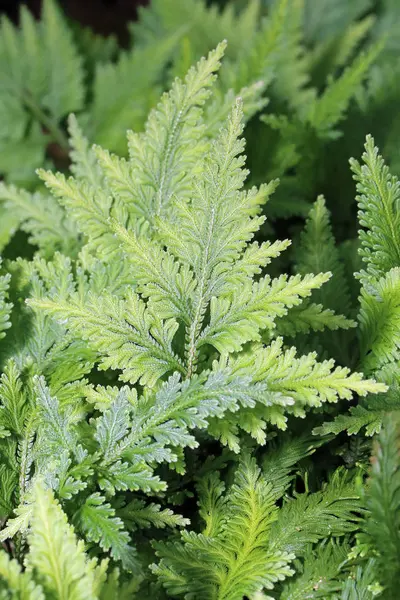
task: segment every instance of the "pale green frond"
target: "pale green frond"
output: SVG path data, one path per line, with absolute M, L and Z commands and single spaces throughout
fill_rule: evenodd
M 223 279 L 226 279 L 226 287 L 228 288 L 227 284 L 241 286 L 254 277 L 261 274 L 264 268 L 270 264 L 272 259 L 276 258 L 289 247 L 291 242 L 288 240 L 277 240 L 272 243 L 268 241 L 261 243 L 255 242 L 248 244 L 241 257 L 230 266 L 228 273 L 223 273 Z
M 190 521 L 180 515 L 175 513 L 169 508 L 162 509 L 161 505 L 153 503 L 147 503 L 140 499 L 134 499 L 128 504 L 117 511 L 118 515 L 129 528 L 130 532 L 133 529 L 140 529 L 152 527 L 163 529 L 166 527 L 183 527 L 188 525 Z
M 368 285 L 361 290 L 359 319 L 360 325 L 361 362 L 364 369 L 372 371 L 381 367 L 388 362 L 400 360 L 400 268 L 393 268 L 377 281 L 368 281 Z
M 244 286 L 240 296 L 231 301 L 227 298 L 212 298 L 210 306 L 210 323 L 203 331 L 199 337 L 198 348 L 209 343 L 220 351 L 236 352 L 240 350 L 245 342 L 260 340 L 260 332 L 264 329 L 273 329 L 275 319 L 286 314 L 289 309 L 299 304 L 303 299 L 310 295 L 313 289 L 317 289 L 330 278 L 330 273 L 315 276 L 307 274 L 303 279 L 299 276 L 288 277 L 284 275 L 272 280 L 268 276 L 250 286 Z
M 253 407 L 258 403 L 269 405 L 274 399 L 263 384 L 253 385 L 249 377 L 231 377 L 228 371 L 219 370 L 211 373 L 206 371 L 198 376 L 182 381 L 177 372 L 173 375 L 154 393 L 148 392 L 137 400 L 124 387 L 123 390 L 98 388 L 94 398 L 92 392 L 88 398 L 94 399 L 99 407 L 105 409 L 104 414 L 96 420 L 96 432 L 94 436 L 99 443 L 101 458 L 99 469 L 99 484 L 104 490 L 126 489 L 147 491 L 164 489 L 165 485 L 153 472 L 155 464 L 163 462 L 173 463 L 177 461 L 179 456 L 179 448 L 194 448 L 199 446 L 192 430 L 208 428 L 210 422 L 214 417 L 219 419 L 229 411 L 235 412 L 244 407 Z M 125 422 L 122 419 L 122 413 L 125 409 L 130 413 Z M 129 522 L 129 510 L 126 516 Z
M 85 555 L 83 542 L 77 540 L 73 527 L 69 524 L 66 516 L 50 490 L 45 490 L 40 483 L 35 485 L 35 497 L 30 531 L 28 537 L 30 549 L 27 559 L 28 570 L 33 570 L 48 596 L 58 599 L 83 600 L 97 600 L 94 591 L 94 576 L 88 559 Z
M 26 392 L 24 390 L 19 371 L 14 360 L 11 359 L 4 367 L 4 370 L 0 378 L 0 424 L 8 430 L 20 435 L 24 429 L 25 420 L 28 416 L 29 406 L 27 402 Z
M 85 136 L 75 115 L 70 113 L 68 120 L 69 143 L 71 148 L 70 153 L 70 157 L 72 162 L 70 169 L 74 176 L 78 179 L 86 180 L 95 188 L 99 188 L 103 183 L 103 179 L 101 171 L 98 166 L 96 156 L 89 144 L 89 140 Z
M 352 158 L 350 163 L 357 186 L 358 215 L 360 224 L 364 229 L 359 231 L 361 246 L 359 251 L 366 268 L 359 274 L 362 284 L 367 283 L 371 277 L 378 279 L 387 273 L 391 268 L 400 266 L 400 213 L 399 209 L 400 195 L 400 184 L 396 176 L 391 175 L 371 136 L 367 136 L 364 153 L 362 159 L 364 164 L 360 164 Z
M 327 38 L 331 38 L 343 32 L 352 23 L 358 20 L 371 6 L 371 0 L 355 0 L 350 3 L 340 0 L 322 0 L 316 4 L 311 0 L 306 0 L 305 5 L 305 20 L 304 25 L 306 38 L 310 43 L 315 42 L 319 42 Z
M 20 140 L 6 139 L 0 139 L 0 170 L 6 177 L 7 181 L 12 182 L 16 185 L 31 188 L 37 185 L 37 178 L 35 174 L 35 170 L 37 166 L 43 164 L 46 159 L 45 153 L 48 140 L 47 136 L 43 135 L 41 127 L 39 123 L 33 122 L 27 136 Z M 6 117 L 8 120 L 8 112 L 7 113 Z
M 15 559 L 11 559 L 4 550 L 0 550 L 0 590 L 2 594 L 7 594 L 3 597 L 11 597 L 16 600 L 46 600 L 40 585 L 36 585 L 31 573 L 23 572 L 20 564 Z M 11 592 L 12 596 L 8 596 Z
M 4 203 L 0 203 L 0 253 L 3 252 L 4 248 L 8 245 L 14 234 L 17 230 L 20 224 L 19 216 L 5 208 Z
M 212 297 L 223 293 L 223 289 L 227 287 L 230 272 L 258 228 L 264 219 L 257 216 L 260 206 L 275 189 L 276 181 L 259 189 L 253 188 L 246 192 L 240 191 L 247 173 L 243 168 L 244 158 L 241 154 L 244 142 L 238 138 L 243 131 L 241 102 L 237 101 L 226 127 L 222 128 L 217 139 L 212 142 L 209 154 L 205 157 L 202 179 L 196 178 L 194 182 L 194 196 L 189 204 L 180 201 L 176 203 L 177 219 L 172 223 L 160 220 L 158 224 L 159 235 L 163 237 L 168 247 L 180 261 L 189 265 L 194 273 L 196 286 L 192 295 L 192 319 L 186 335 L 186 351 L 189 376 L 193 371 L 197 362 L 199 344 L 205 313 Z
M 84 59 L 86 70 L 92 75 L 98 63 L 103 64 L 113 60 L 117 57 L 119 50 L 118 40 L 116 34 L 110 34 L 106 36 L 96 33 L 89 27 L 76 23 L 71 23 L 75 29 L 75 34 L 76 42 Z
M 363 18 L 352 23 L 344 32 L 340 39 L 337 52 L 333 59 L 333 66 L 340 67 L 344 66 L 357 48 L 362 40 L 369 34 L 376 22 L 375 16 L 370 14 Z
M 70 30 L 62 14 L 54 0 L 44 0 L 40 22 L 36 21 L 26 7 L 22 7 L 20 12 L 19 27 L 14 27 L 8 20 L 3 18 L 0 27 L 0 114 L 2 122 L 0 129 L 0 171 L 10 181 L 32 187 L 36 183 L 33 177 L 34 169 L 46 161 L 45 153 L 48 142 L 55 142 L 62 150 L 67 150 L 67 141 L 60 122 L 71 110 L 82 110 L 85 94 L 83 65 Z
M 10 314 L 12 306 L 11 303 L 7 302 L 8 297 L 8 293 L 10 278 L 10 274 L 0 275 L 0 339 L 5 336 L 5 331 L 11 326 L 10 319 Z M 1 265 L 1 256 L 0 258 L 0 267 Z
M 372 436 L 380 432 L 386 415 L 391 414 L 395 415 L 400 409 L 400 365 L 393 363 L 387 363 L 383 368 L 375 372 L 376 379 L 386 385 L 386 389 L 380 393 L 373 396 L 368 396 L 364 399 L 360 400 L 358 405 L 351 407 L 348 414 L 341 414 L 337 415 L 334 421 L 325 423 L 314 431 L 324 434 L 331 433 L 336 435 L 345 430 L 350 435 L 358 434 L 361 429 L 365 428 L 365 435 Z
M 190 323 L 192 312 L 190 298 L 193 292 L 194 284 L 192 272 L 184 265 L 180 265 L 162 246 L 144 236 L 138 237 L 134 231 L 128 231 L 116 222 L 111 226 L 122 243 L 121 247 L 129 260 L 135 274 L 135 281 L 142 296 L 148 298 L 149 306 L 163 318 L 173 317 L 183 319 L 186 324 Z
M 27 535 L 33 512 L 32 498 L 30 496 L 28 500 L 13 510 L 13 517 L 8 519 L 6 525 L 0 532 L 0 541 L 4 542 L 5 540 L 10 539 L 19 534 Z
M 216 88 L 211 99 L 206 103 L 204 114 L 204 119 L 206 126 L 207 137 L 212 138 L 216 136 L 221 126 L 228 118 L 236 98 L 240 99 L 243 105 L 243 114 L 244 122 L 247 123 L 255 115 L 268 105 L 268 99 L 263 95 L 268 82 L 260 79 L 254 82 L 250 82 L 248 85 L 237 90 L 230 88 L 226 91 L 222 85 Z
M 288 8 L 282 34 L 282 38 L 279 42 L 278 51 L 273 57 L 275 62 L 274 71 L 275 76 L 272 85 L 272 95 L 285 105 L 298 112 L 311 101 L 315 93 L 313 88 L 307 87 L 310 82 L 309 67 L 309 55 L 305 48 L 304 39 L 305 0 L 289 0 Z
M 351 373 L 347 367 L 334 366 L 334 360 L 326 360 L 322 362 L 317 362 L 315 352 L 296 358 L 296 348 L 283 349 L 283 341 L 279 338 L 272 342 L 270 346 L 257 348 L 248 353 L 244 353 L 231 361 L 230 366 L 234 374 L 243 374 L 249 371 L 250 362 L 252 366 L 253 381 L 263 381 L 271 391 L 277 391 L 294 398 L 296 402 L 292 410 L 296 413 L 302 414 L 304 406 L 319 406 L 324 402 L 336 402 L 340 399 L 351 399 L 354 393 L 364 397 L 368 393 L 386 392 L 387 386 L 372 380 L 363 380 L 361 373 Z
M 210 95 L 210 88 L 215 79 L 215 73 L 218 69 L 226 46 L 225 42 L 218 45 L 216 49 L 209 53 L 208 58 L 202 58 L 196 66 L 190 69 L 184 81 L 175 80 L 170 92 L 164 94 L 158 106 L 150 112 L 143 134 L 128 133 L 128 139 L 130 158 L 135 170 L 135 182 L 138 187 L 142 186 L 150 192 L 147 200 L 150 217 L 164 215 L 175 195 L 185 195 L 189 179 L 204 149 L 204 126 L 201 121 L 202 107 Z M 183 178 L 182 173 L 186 174 Z
M 75 226 L 67 216 L 64 210 L 55 201 L 54 197 L 40 192 L 30 193 L 23 189 L 19 189 L 12 185 L 6 185 L 0 181 L 0 201 L 4 202 L 5 209 L 15 216 L 21 229 L 27 233 L 31 244 L 38 247 L 44 256 L 50 257 L 58 250 L 68 254 L 76 252 L 79 246 L 76 236 L 77 232 Z
M 274 71 L 277 67 L 278 58 L 286 42 L 285 33 L 290 6 L 290 0 L 279 0 L 272 6 L 269 16 L 263 20 L 260 28 L 253 36 L 251 42 L 244 50 L 235 62 L 225 67 L 221 73 L 223 83 L 226 88 L 232 87 L 238 92 L 241 88 L 259 80 L 269 83 L 274 75 L 279 75 Z
M 95 155 L 102 174 L 107 185 L 114 196 L 126 209 L 131 217 L 135 219 L 149 219 L 151 207 L 150 201 L 153 191 L 138 184 L 138 175 L 131 161 L 110 152 L 95 144 L 92 149 Z
M 113 452 L 116 445 L 127 434 L 129 427 L 129 413 L 130 405 L 128 400 L 124 393 L 117 394 L 108 410 L 107 409 L 97 421 L 97 426 L 95 436 L 94 436 L 97 441 L 106 461 Z
M 132 292 L 126 300 L 115 299 L 110 294 L 99 297 L 89 296 L 84 304 L 72 297 L 67 301 L 55 299 L 33 299 L 29 301 L 30 306 L 43 311 L 64 323 L 74 334 L 87 341 L 89 347 L 99 353 L 99 364 L 102 369 L 122 369 L 121 379 L 133 383 L 140 380 L 142 384 L 153 386 L 163 374 L 176 370 L 183 372 L 183 366 L 179 358 L 174 354 L 171 344 L 177 329 L 177 323 L 172 319 L 163 322 L 148 310 L 138 295 Z
M 203 0 L 156 0 L 146 7 L 139 7 L 139 23 L 131 25 L 134 38 L 139 46 L 148 46 L 153 44 L 155 39 L 159 39 L 174 32 L 185 26 L 189 29 L 187 36 L 183 41 L 183 49 L 172 67 L 173 75 L 180 75 L 205 52 L 216 46 L 223 39 L 227 39 L 228 43 L 227 54 L 228 58 L 236 58 L 251 42 L 252 37 L 257 29 L 258 22 L 260 15 L 260 0 L 249 0 L 241 10 L 228 3 L 222 10 L 216 5 L 209 5 Z M 186 48 L 190 44 L 190 51 Z
M 76 431 L 71 430 L 70 424 L 72 415 L 68 412 L 60 411 L 58 399 L 52 396 L 43 376 L 35 376 L 34 381 L 37 403 L 37 407 L 39 422 L 38 430 L 40 435 L 41 449 L 43 455 L 48 454 L 49 457 L 53 456 L 57 458 L 65 451 L 69 453 L 79 453 L 79 448 L 78 439 Z
M 109 194 L 107 189 L 96 189 L 87 179 L 80 181 L 72 177 L 66 178 L 63 174 L 39 169 L 38 174 L 55 198 L 66 208 L 68 215 L 72 217 L 83 234 L 89 238 L 89 244 L 91 248 L 110 254 L 115 249 L 117 245 L 110 231 L 109 220 L 112 203 L 112 198 Z
M 54 0 L 45 0 L 43 4 L 42 19 L 42 34 L 41 41 L 47 64 L 47 80 L 46 93 L 43 99 L 44 106 L 58 119 L 74 111 L 81 109 L 84 101 L 83 72 L 82 60 L 75 47 L 72 34 L 68 28 Z M 53 51 L 57 47 L 57 52 Z

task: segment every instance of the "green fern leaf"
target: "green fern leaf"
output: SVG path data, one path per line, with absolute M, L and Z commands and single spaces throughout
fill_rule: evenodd
M 11 326 L 10 319 L 10 314 L 12 306 L 7 300 L 8 291 L 9 285 L 10 277 L 8 274 L 0 276 L 0 339 L 5 336 L 5 331 Z M 1 257 L 0 259 L 0 266 L 1 264 Z
M 369 276 L 378 279 L 387 273 L 391 268 L 400 266 L 400 244 L 398 203 L 400 198 L 400 185 L 396 176 L 390 175 L 389 170 L 374 144 L 374 140 L 371 136 L 367 136 L 364 153 L 362 157 L 364 164 L 360 165 L 356 160 L 351 159 L 350 164 L 357 184 L 359 216 L 359 222 L 364 229 L 359 232 L 361 247 L 359 252 L 367 268 L 359 273 L 362 284 L 368 283 Z
M 94 591 L 94 577 L 84 552 L 83 542 L 77 540 L 72 526 L 68 524 L 66 516 L 50 491 L 37 484 L 35 490 L 35 498 L 30 531 L 28 538 L 30 550 L 27 560 L 28 567 L 34 570 L 47 595 L 57 598 L 70 598 L 76 600 L 97 600 Z
M 31 574 L 27 572 L 23 572 L 18 562 L 14 559 L 10 559 L 4 550 L 1 550 L 0 555 L 0 587 L 1 593 L 17 600 L 45 600 L 45 596 L 41 587 L 41 586 L 35 584 Z M 12 596 L 9 595 L 11 591 Z
M 115 515 L 115 511 L 109 503 L 105 501 L 105 497 L 96 492 L 87 497 L 84 503 L 74 516 L 74 521 L 84 533 L 86 537 L 89 541 L 98 543 L 103 550 L 110 550 L 112 557 L 116 560 L 121 561 L 124 568 L 129 571 L 137 572 L 139 568 L 135 550 L 129 546 L 130 539 L 129 535 L 123 528 L 123 523 L 121 519 Z

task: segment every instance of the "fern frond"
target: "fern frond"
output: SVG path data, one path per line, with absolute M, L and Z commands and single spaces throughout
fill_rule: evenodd
M 328 308 L 324 309 L 323 305 L 310 302 L 305 302 L 302 304 L 289 309 L 286 315 L 282 318 L 277 320 L 276 325 L 276 332 L 281 336 L 293 337 L 300 333 L 319 332 L 328 329 L 334 331 L 341 329 L 348 329 L 357 326 L 356 322 L 347 318 L 341 314 L 337 314 L 332 310 Z M 318 292 L 324 290 L 320 288 Z
M 102 369 L 122 369 L 121 379 L 133 383 L 140 380 L 142 384 L 153 386 L 163 374 L 176 370 L 184 373 L 182 361 L 175 355 L 171 344 L 177 329 L 177 323 L 172 319 L 163 322 L 148 310 L 138 295 L 132 292 L 128 296 L 126 300 L 115 299 L 110 295 L 97 298 L 89 296 L 83 305 L 78 298 L 67 301 L 33 299 L 29 301 L 30 306 L 43 311 L 64 322 L 70 331 L 79 337 L 85 339 L 93 350 L 99 353 L 99 364 Z
M 59 456 L 64 452 L 81 453 L 81 449 L 78 444 L 77 432 L 70 429 L 71 414 L 60 411 L 58 399 L 51 396 L 43 376 L 35 376 L 34 382 L 37 399 L 37 404 L 38 416 L 40 419 L 39 431 L 43 437 L 43 443 L 47 448 L 47 455 Z M 45 450 L 42 445 L 42 454 L 45 455 Z
M 291 2 L 288 0 L 279 0 L 273 5 L 268 17 L 264 19 L 259 30 L 253 35 L 251 43 L 244 50 L 236 62 L 230 65 L 222 71 L 223 83 L 227 88 L 232 87 L 237 91 L 255 81 L 260 80 L 269 83 L 275 74 L 275 70 L 279 63 L 278 58 L 287 40 L 285 35 L 289 11 Z
M 49 109 L 54 117 L 58 119 L 72 112 L 82 108 L 84 97 L 82 60 L 78 54 L 73 42 L 73 37 L 53 0 L 45 0 L 42 13 L 43 25 L 43 51 L 48 63 L 48 88 L 43 100 L 44 106 Z M 58 52 L 54 52 L 54 48 L 58 48 Z
M 100 145 L 105 144 L 110 150 L 119 154 L 126 154 L 126 129 L 140 130 L 150 109 L 158 91 L 154 89 L 182 34 L 182 29 L 162 38 L 154 39 L 151 45 L 145 48 L 135 47 L 131 51 L 121 53 L 116 63 L 109 62 L 104 64 L 98 64 L 96 68 L 93 86 L 93 98 L 88 115 L 90 138 Z
M 303 435 L 304 436 L 293 436 L 276 445 L 270 445 L 262 460 L 262 474 L 272 487 L 273 494 L 276 500 L 283 496 L 295 476 L 295 470 L 299 462 L 304 458 L 313 454 L 320 443 L 320 441 L 315 437 Z
M 53 197 L 39 192 L 30 193 L 22 189 L 18 189 L 12 185 L 6 185 L 0 181 L 0 201 L 4 202 L 5 209 L 14 214 L 21 229 L 29 235 L 29 240 L 32 245 L 37 246 L 45 257 L 50 257 L 57 251 L 61 251 L 68 255 L 75 253 L 79 247 L 76 238 L 76 229 L 74 225 L 66 215 L 64 210 L 55 202 Z
M 221 299 L 213 298 L 210 305 L 210 322 L 199 337 L 198 348 L 207 343 L 222 351 L 234 352 L 242 349 L 243 344 L 249 341 L 258 341 L 260 337 L 260 330 L 274 328 L 274 320 L 287 314 L 288 310 L 310 295 L 313 289 L 317 289 L 329 279 L 330 274 L 322 274 L 315 276 L 307 274 L 303 279 L 299 276 L 288 277 L 284 275 L 271 281 L 269 277 L 244 288 L 240 297 L 233 301 L 223 297 Z
M 346 544 L 340 544 L 330 543 L 320 543 L 314 551 L 311 546 L 307 550 L 305 555 L 304 562 L 297 565 L 299 573 L 296 577 L 284 584 L 281 596 L 281 600 L 303 600 L 307 598 L 314 600 L 325 598 L 331 600 L 336 596 L 331 596 L 330 592 L 334 593 L 338 586 L 337 578 L 342 563 L 346 561 L 349 548 Z M 364 600 L 371 600 L 368 597 Z
M 12 306 L 9 302 L 7 302 L 10 278 L 9 274 L 0 276 L 0 339 L 5 336 L 5 331 L 11 326 L 10 319 L 10 314 Z M 1 265 L 1 257 L 0 259 L 0 267 Z
M 18 562 L 14 559 L 9 558 L 5 551 L 1 549 L 0 554 L 0 591 L 4 594 L 10 595 L 10 590 L 13 595 L 12 597 L 21 600 L 46 600 L 41 586 L 35 584 L 31 574 L 27 572 L 23 572 L 21 567 Z
M 364 568 L 360 566 L 354 569 L 354 571 L 348 575 L 346 579 L 342 582 L 340 600 L 347 600 L 353 598 L 360 598 L 363 600 L 372 600 L 377 597 L 380 597 L 384 590 L 384 588 L 378 583 L 376 570 L 377 566 L 375 559 L 370 559 Z
M 148 504 L 144 501 L 139 499 L 134 499 L 128 504 L 117 511 L 118 516 L 122 519 L 125 524 L 129 525 L 129 530 L 143 528 L 155 527 L 161 529 L 168 527 L 183 527 L 188 525 L 190 521 L 178 514 L 176 514 L 169 508 L 162 509 L 159 504 L 152 503 Z
M 332 278 L 320 290 L 313 293 L 313 299 L 321 303 L 323 307 L 339 311 L 345 314 L 349 312 L 350 302 L 349 292 L 343 266 L 332 232 L 330 221 L 330 215 L 323 196 L 319 196 L 311 209 L 302 234 L 300 244 L 296 256 L 296 267 L 298 272 L 303 275 L 307 273 L 332 272 Z
M 370 278 L 379 279 L 388 272 L 391 268 L 400 266 L 400 212 L 398 206 L 400 199 L 400 184 L 397 177 L 391 175 L 371 136 L 367 136 L 364 153 L 362 159 L 364 164 L 360 165 L 354 158 L 350 160 L 351 166 L 357 186 L 358 215 L 360 224 L 364 229 L 359 231 L 361 246 L 359 252 L 366 268 L 359 275 L 362 283 L 367 284 Z
M 381 369 L 375 373 L 377 379 L 386 384 L 387 388 L 384 393 L 379 393 L 375 396 L 368 396 L 364 399 L 356 406 L 350 408 L 349 414 L 339 414 L 333 422 L 324 423 L 321 428 L 316 430 L 317 432 L 332 433 L 336 435 L 342 431 L 347 430 L 349 435 L 356 434 L 364 427 L 366 435 L 371 436 L 380 432 L 386 415 L 392 413 L 396 414 L 400 409 L 400 397 L 399 393 L 400 371 L 400 364 L 388 363 Z
M 129 545 L 130 541 L 130 536 L 124 529 L 123 521 L 117 516 L 115 510 L 100 493 L 96 492 L 87 497 L 85 501 L 74 516 L 74 522 L 85 535 L 88 540 L 99 544 L 100 548 L 111 551 L 111 556 L 117 561 L 121 561 L 124 568 L 128 571 L 137 572 L 139 567 L 135 549 Z
M 298 112 L 313 98 L 314 90 L 306 85 L 310 84 L 308 57 L 304 47 L 304 33 L 305 7 L 306 3 L 302 0 L 290 0 L 283 30 L 283 35 L 279 45 L 277 55 L 274 59 L 276 63 L 274 68 L 275 76 L 272 85 L 272 95 L 277 98 L 280 103 L 289 106 L 291 110 Z
M 177 31 L 184 26 L 188 28 L 188 36 L 183 39 L 184 44 L 181 54 L 173 67 L 173 75 L 182 76 L 201 55 L 214 47 L 223 39 L 227 39 L 228 43 L 227 57 L 235 59 L 243 49 L 251 43 L 251 39 L 256 29 L 260 11 L 260 5 L 259 0 L 251 0 L 240 12 L 233 6 L 228 4 L 222 11 L 215 5 L 208 5 L 202 0 L 156 0 L 147 7 L 139 7 L 139 23 L 131 25 L 134 38 L 140 47 L 145 47 L 154 43 L 154 39 L 158 39 Z M 189 44 L 190 50 L 186 49 Z
M 179 264 L 169 252 L 144 236 L 139 237 L 132 231 L 127 230 L 116 222 L 112 225 L 116 234 L 122 243 L 121 247 L 135 270 L 135 281 L 142 296 L 148 299 L 149 306 L 162 318 L 168 318 L 173 317 L 182 319 L 188 325 L 192 317 L 192 310 L 190 298 L 194 290 L 195 284 L 191 271 Z
M 20 374 L 14 360 L 10 360 L 5 366 L 0 379 L 0 424 L 8 430 L 18 435 L 22 433 L 24 427 L 25 421 L 28 416 L 29 407 L 27 403 L 26 393 L 24 392 L 22 382 L 20 378 Z
M 0 132 L 0 145 L 7 147 L 8 155 L 3 150 L 0 157 L 0 171 L 12 179 L 22 181 L 26 178 L 32 184 L 32 170 L 44 162 L 45 149 L 49 141 L 55 142 L 64 149 L 68 146 L 60 122 L 70 111 L 82 109 L 84 100 L 84 76 L 82 60 L 75 45 L 72 34 L 54 0 L 45 0 L 39 24 L 24 6 L 21 10 L 20 21 L 20 29 L 15 28 L 7 19 L 3 19 L 0 28 L 0 56 L 3 67 L 0 71 L 0 114 L 7 112 L 7 126 L 2 126 Z M 42 131 L 45 127 L 47 134 Z
M 78 179 L 85 179 L 95 188 L 101 187 L 104 183 L 101 171 L 97 163 L 95 154 L 90 146 L 88 139 L 85 137 L 76 117 L 74 114 L 70 114 L 68 120 L 68 126 L 70 150 L 70 158 L 72 162 L 70 169 L 74 176 Z
M 343 73 L 338 79 L 330 81 L 326 89 L 320 97 L 315 99 L 308 109 L 307 120 L 320 137 L 337 137 L 337 132 L 334 128 L 340 121 L 351 100 L 358 88 L 365 78 L 370 67 L 377 58 L 383 47 L 383 43 L 377 43 L 368 50 L 356 57 L 351 65 L 345 69 Z
M 294 555 L 269 551 L 268 542 L 271 526 L 276 517 L 276 510 L 269 485 L 260 475 L 260 471 L 253 459 L 244 458 L 236 472 L 234 484 L 226 495 L 224 500 L 225 520 L 220 530 L 212 537 L 205 533 L 182 532 L 182 542 L 167 544 L 155 543 L 157 554 L 161 559 L 159 564 L 153 566 L 153 570 L 170 593 L 180 595 L 186 593 L 196 594 L 199 599 L 214 598 L 234 600 L 252 595 L 263 588 L 271 589 L 276 582 L 292 574 L 288 564 Z
M 143 134 L 128 133 L 128 145 L 138 188 L 133 200 L 137 193 L 140 200 L 146 190 L 145 202 L 150 220 L 157 216 L 164 215 L 173 197 L 184 193 L 190 176 L 204 148 L 204 126 L 201 122 L 201 109 L 210 94 L 210 88 L 215 79 L 215 73 L 218 69 L 227 43 L 221 43 L 209 54 L 207 59 L 202 59 L 197 65 L 189 70 L 184 82 L 176 80 L 173 85 L 171 91 L 163 96 L 157 108 L 150 112 Z M 182 179 L 182 171 L 187 174 Z M 106 173 L 109 179 L 112 173 Z M 140 192 L 140 185 L 145 189 Z
M 361 348 L 361 358 L 363 367 L 370 371 L 382 367 L 385 363 L 400 360 L 400 268 L 393 268 L 378 280 L 368 280 L 368 286 L 361 289 L 359 320 L 360 324 Z
M 282 508 L 279 512 L 278 519 L 271 528 L 271 548 L 277 551 L 293 553 L 297 556 L 302 556 L 308 545 L 328 536 L 342 536 L 357 529 L 360 519 L 359 512 L 362 506 L 360 498 L 357 493 L 355 484 L 345 471 L 337 470 L 331 480 L 322 491 L 311 494 L 301 494 L 283 504 Z
M 329 0 L 322 0 L 316 5 L 310 0 L 306 0 L 305 7 L 305 34 L 306 38 L 309 43 L 316 42 L 337 36 L 347 29 L 349 25 L 357 21 L 370 7 L 370 0 L 356 0 L 350 4 L 341 1 Z
M 27 567 L 35 572 L 47 595 L 53 595 L 59 598 L 73 598 L 77 600 L 97 600 L 94 591 L 94 576 L 88 559 L 85 555 L 83 542 L 77 540 L 72 526 L 68 524 L 67 518 L 50 490 L 46 490 L 38 483 L 35 487 L 35 498 L 30 531 L 28 538 L 30 549 L 27 559 Z
M 99 248 L 111 252 L 116 245 L 109 231 L 109 225 L 108 221 L 112 204 L 112 198 L 107 194 L 105 190 L 93 187 L 89 181 L 78 181 L 71 177 L 67 179 L 63 174 L 59 173 L 55 174 L 50 171 L 46 171 L 39 169 L 37 173 L 51 192 L 67 210 L 69 214 L 77 223 L 79 228 L 83 234 L 89 236 L 90 242 L 90 247 L 95 249 Z
M 386 386 L 373 380 L 363 380 L 360 373 L 350 373 L 349 369 L 340 366 L 334 367 L 334 361 L 328 360 L 321 362 L 316 362 L 316 352 L 297 358 L 295 347 L 284 350 L 282 339 L 278 338 L 272 342 L 270 346 L 263 348 L 255 348 L 249 353 L 243 354 L 232 360 L 230 366 L 234 374 L 241 374 L 246 372 L 249 367 L 249 361 L 252 362 L 253 381 L 264 381 L 271 390 L 280 392 L 294 398 L 296 402 L 292 410 L 296 413 L 306 406 L 320 406 L 322 402 L 335 402 L 339 399 L 350 399 L 354 393 L 363 396 L 371 392 L 376 393 L 386 391 Z
M 400 575 L 398 567 L 400 558 L 400 439 L 399 418 L 385 418 L 383 429 L 375 441 L 370 480 L 366 492 L 366 505 L 369 511 L 364 528 L 370 537 L 377 554 L 377 571 L 379 575 L 379 579 L 385 590 L 384 597 L 390 599 L 396 598 L 400 581 Z

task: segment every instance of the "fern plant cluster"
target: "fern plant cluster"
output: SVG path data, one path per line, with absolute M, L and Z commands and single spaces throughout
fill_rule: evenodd
M 178 598 L 209 600 L 397 599 L 400 580 L 400 200 L 397 97 L 399 7 L 395 1 L 290 0 L 229 2 L 224 7 L 195 0 L 153 0 L 131 28 L 132 48 L 120 50 L 113 38 L 103 39 L 68 23 L 53 0 L 44 0 L 41 20 L 37 21 L 23 8 L 18 28 L 4 19 L 0 28 L 0 252 L 0 591 L 2 599 L 48 599 Z

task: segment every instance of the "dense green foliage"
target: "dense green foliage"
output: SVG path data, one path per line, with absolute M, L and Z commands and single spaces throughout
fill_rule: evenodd
M 132 47 L 121 51 L 113 38 L 105 40 L 68 23 L 53 0 L 44 0 L 41 20 L 36 22 L 24 8 L 17 28 L 4 19 L 0 27 L 0 491 L 0 597 L 16 599 L 88 599 L 179 598 L 211 600 L 397 599 L 400 577 L 400 217 L 398 83 L 400 10 L 396 1 L 294 0 L 227 2 L 224 8 L 197 0 L 153 0 L 131 29 Z

